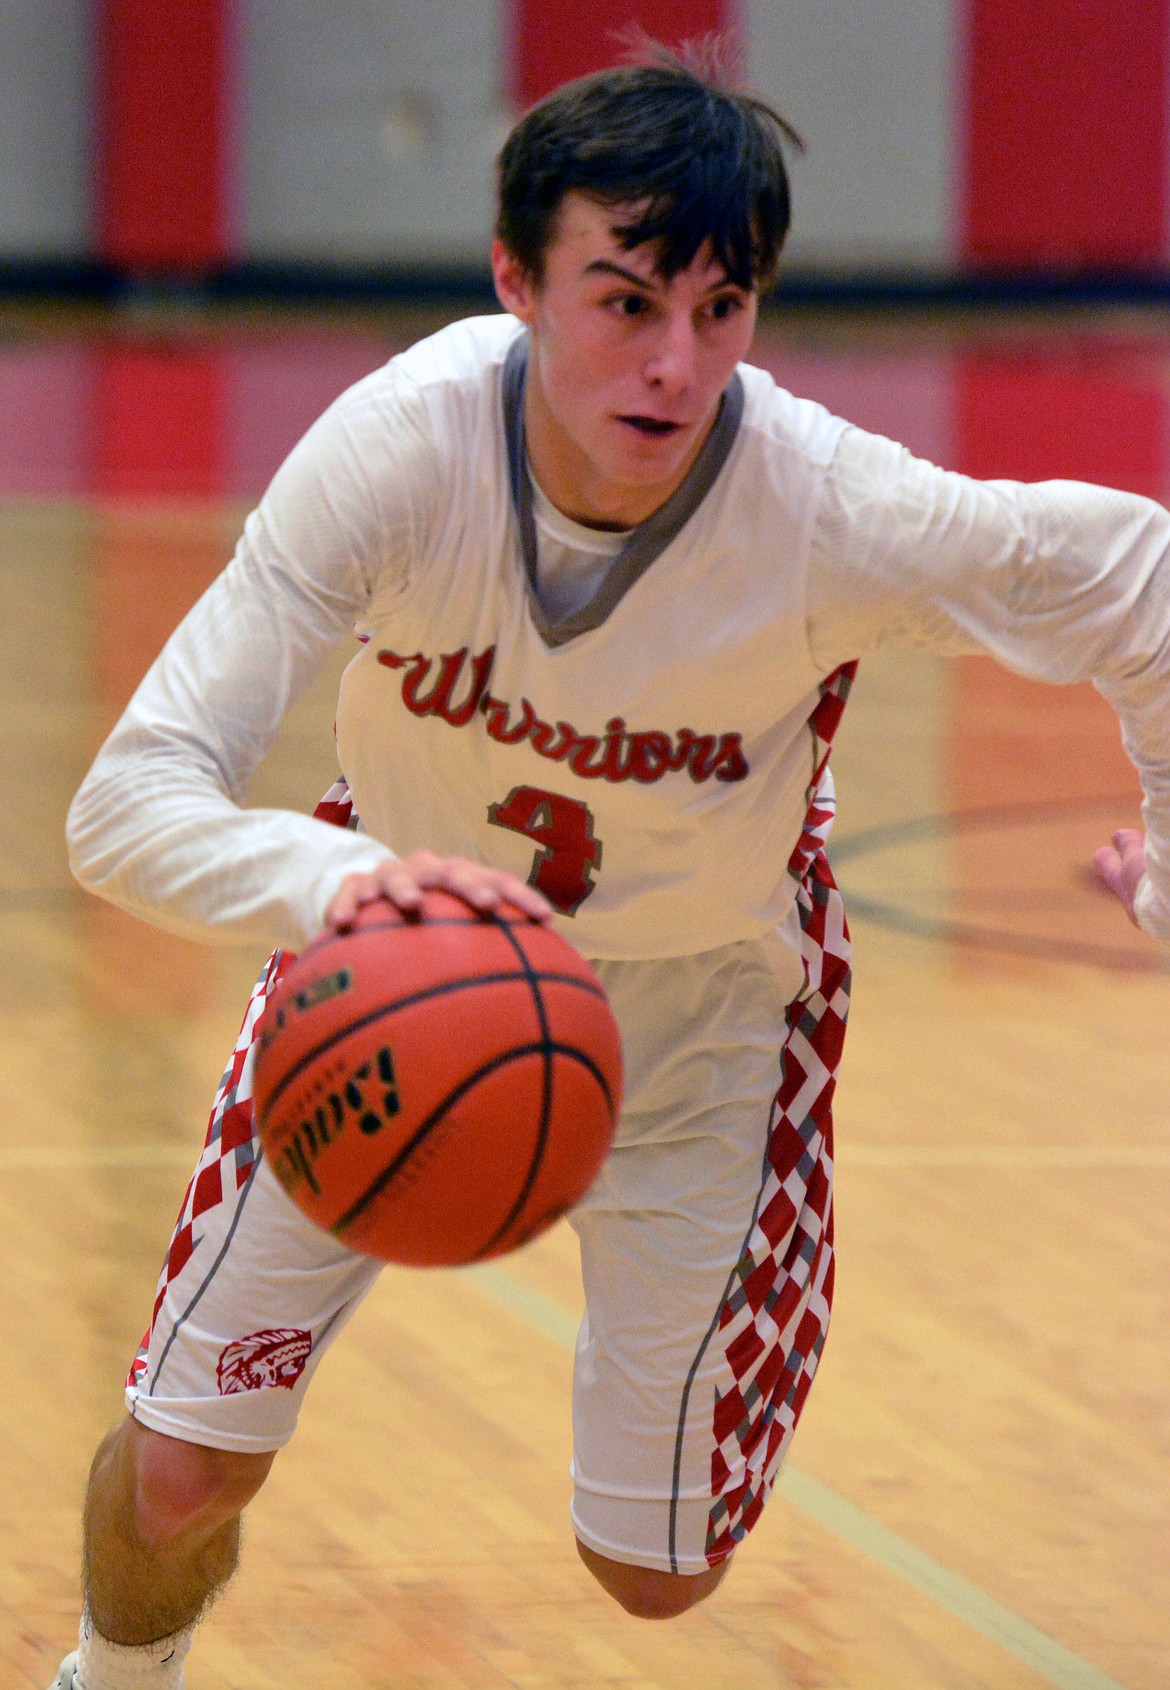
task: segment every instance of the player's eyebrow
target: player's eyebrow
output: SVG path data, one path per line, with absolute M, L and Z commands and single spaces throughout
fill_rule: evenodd
M 652 293 L 660 283 L 646 278 L 608 259 L 598 258 L 585 265 L 582 275 L 597 274 L 611 276 L 622 280 L 646 293 Z M 707 289 L 707 294 L 714 294 L 730 288 L 740 293 L 746 292 L 726 273 Z
M 584 267 L 583 274 L 599 274 L 617 277 L 647 292 L 653 291 L 655 284 L 637 273 L 607 259 L 599 258 L 592 261 Z

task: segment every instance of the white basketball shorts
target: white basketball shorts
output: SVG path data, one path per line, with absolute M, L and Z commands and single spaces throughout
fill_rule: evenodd
M 848 943 L 840 899 L 816 842 L 810 839 L 797 899 L 803 968 L 792 943 L 746 942 L 687 959 L 598 965 L 623 1033 L 627 1090 L 615 1145 L 595 1185 L 570 1218 L 580 1240 L 587 1308 L 578 1336 L 573 1393 L 573 1528 L 582 1543 L 613 1560 L 690 1574 L 725 1561 L 758 1519 L 796 1426 L 825 1342 L 833 1285 L 831 1104 L 848 1003 Z M 161 1274 L 152 1321 L 126 1384 L 129 1410 L 144 1425 L 191 1442 L 240 1451 L 271 1451 L 289 1440 L 312 1373 L 380 1269 L 304 1219 L 274 1180 L 252 1131 L 251 1088 L 255 1025 L 281 964 L 277 952 L 255 986 Z

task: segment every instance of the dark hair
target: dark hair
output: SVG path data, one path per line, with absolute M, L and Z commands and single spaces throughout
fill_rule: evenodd
M 781 137 L 802 150 L 800 135 L 762 99 L 723 87 L 711 43 L 680 57 L 653 43 L 655 63 L 623 66 L 586 76 L 552 91 L 516 124 L 499 155 L 497 236 L 536 282 L 542 281 L 545 257 L 563 196 L 574 189 L 606 205 L 639 207 L 637 218 L 616 228 L 625 250 L 650 242 L 660 249 L 656 268 L 666 280 L 687 267 L 708 238 L 716 258 L 737 286 L 766 288 L 774 278 L 790 219 L 790 195 Z

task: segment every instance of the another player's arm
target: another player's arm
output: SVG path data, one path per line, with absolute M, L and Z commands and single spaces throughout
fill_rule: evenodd
M 808 605 L 810 648 L 826 670 L 888 642 L 952 652 L 987 652 L 1023 674 L 1058 684 L 1091 680 L 1118 712 L 1126 748 L 1143 781 L 1145 833 L 1121 828 L 1095 856 L 1097 877 L 1142 929 L 1170 941 L 1170 512 L 1145 498 L 1080 483 L 985 483 L 937 469 L 886 440 L 847 428 L 830 475 L 813 551 Z

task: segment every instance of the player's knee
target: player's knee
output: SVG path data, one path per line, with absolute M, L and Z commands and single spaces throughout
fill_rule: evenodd
M 170 1437 L 131 1422 L 127 1435 L 133 1467 L 133 1497 L 137 1532 L 146 1542 L 167 1543 L 188 1530 L 212 1530 L 238 1515 L 261 1487 L 274 1459 L 273 1452 L 247 1453 L 215 1449 Z
M 729 1562 L 695 1575 L 669 1573 L 617 1562 L 598 1554 L 578 1541 L 577 1546 L 581 1559 L 602 1588 L 632 1617 L 651 1620 L 674 1618 L 684 1613 L 706 1598 L 722 1580 Z

